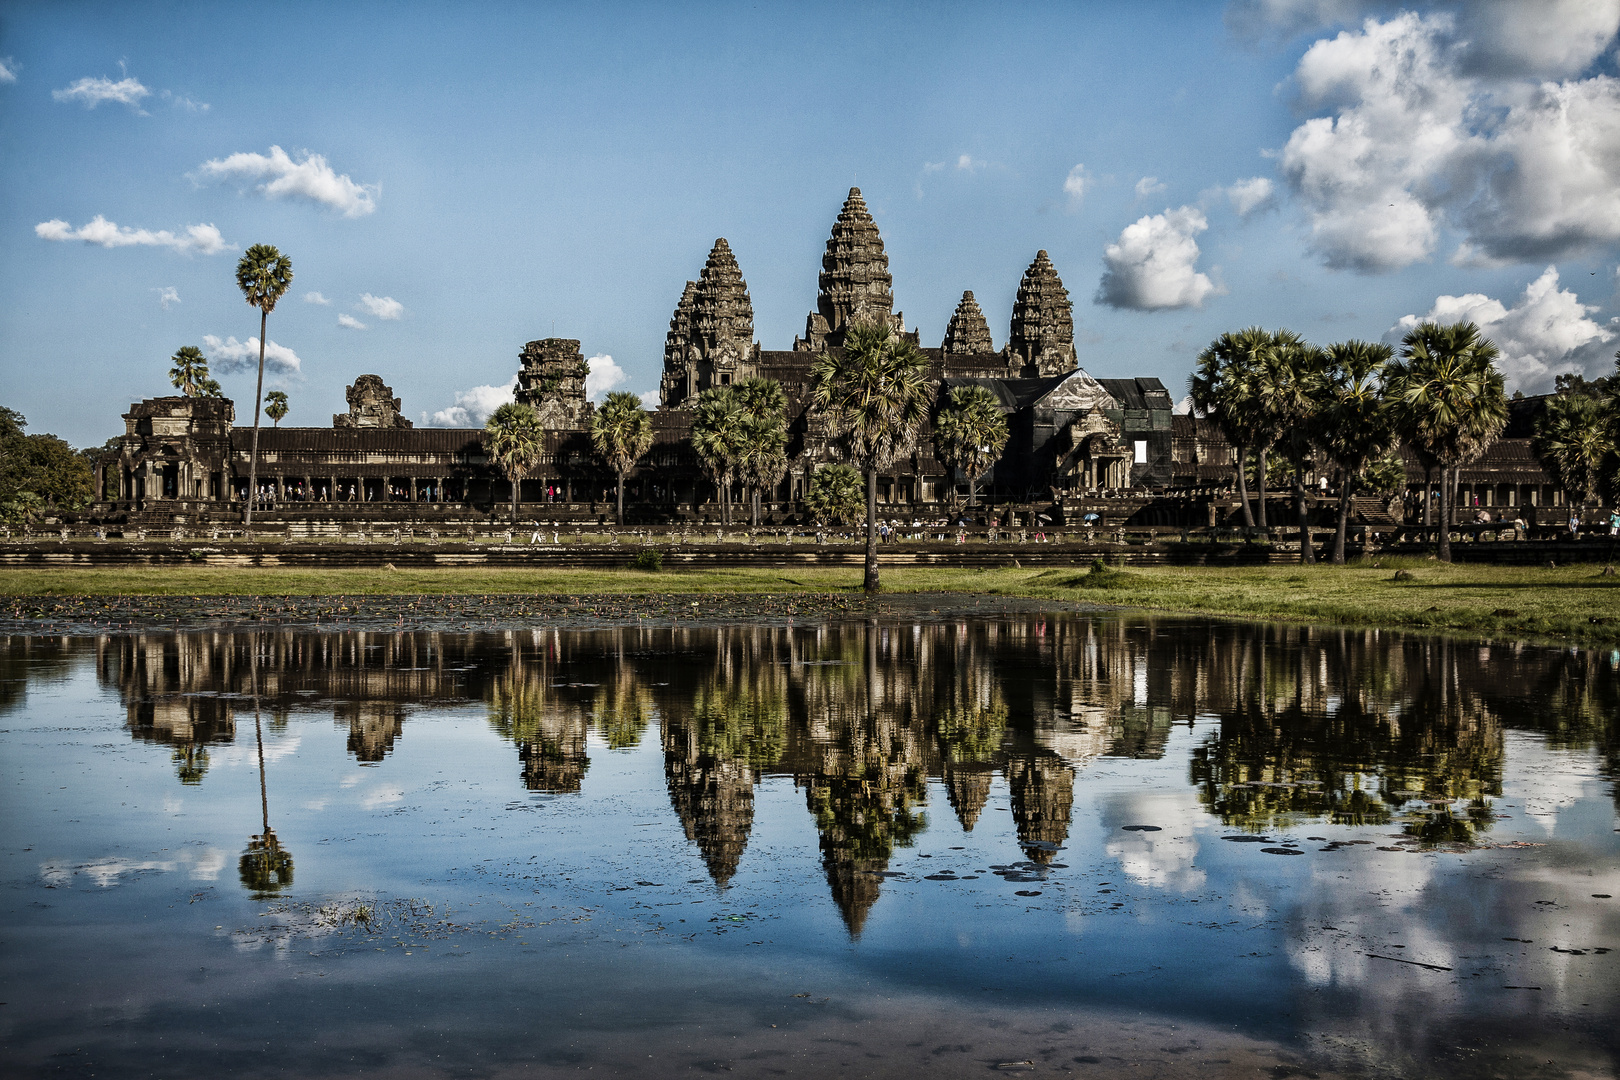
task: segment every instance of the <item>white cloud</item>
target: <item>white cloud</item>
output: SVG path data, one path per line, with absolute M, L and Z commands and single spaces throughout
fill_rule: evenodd
M 172 287 L 164 287 L 160 290 L 159 301 L 160 305 L 166 310 L 181 303 L 181 299 L 176 288 Z
M 318 291 L 309 291 L 304 294 L 303 298 L 304 302 L 324 306 L 328 306 L 333 302 Z
M 342 313 L 338 315 L 338 324 L 343 327 L 356 330 L 367 330 L 369 326 L 352 316 L 346 313 Z
M 1561 289 L 1557 269 L 1552 265 L 1529 284 L 1513 308 L 1481 293 L 1438 297 L 1428 314 L 1403 316 L 1386 336 L 1394 342 L 1422 320 L 1449 323 L 1467 320 L 1477 324 L 1483 336 L 1490 338 L 1501 350 L 1501 365 L 1510 390 L 1519 389 L 1529 393 L 1549 391 L 1557 374 L 1583 370 L 1593 375 L 1603 374 L 1602 366 L 1607 357 L 1606 345 L 1620 333 L 1589 318 L 1600 307 L 1582 304 L 1573 290 Z
M 0 84 L 11 84 L 16 83 L 21 66 L 11 57 L 0 58 Z
M 513 401 L 518 378 L 515 373 L 507 384 L 500 386 L 487 385 L 477 386 L 465 391 L 457 392 L 454 406 L 435 412 L 430 419 L 433 426 L 462 428 L 481 427 L 500 406 Z
M 643 407 L 649 410 L 653 410 L 659 407 L 661 399 L 661 395 L 659 390 L 656 389 L 644 392 L 639 395 Z
M 167 230 L 152 231 L 118 226 L 98 214 L 91 222 L 76 230 L 68 222 L 56 219 L 36 224 L 36 236 L 53 241 L 81 241 L 109 248 L 132 246 L 167 247 L 180 252 L 210 255 L 233 249 L 222 240 L 221 232 L 212 224 L 187 226 L 183 234 L 177 235 Z
M 971 172 L 981 170 L 988 165 L 983 160 L 975 159 L 970 154 L 960 154 L 954 167 L 960 171 L 967 171 Z
M 1255 177 L 1238 181 L 1224 189 L 1224 193 L 1240 217 L 1246 217 L 1255 211 L 1268 208 L 1274 205 L 1274 185 L 1270 179 L 1263 177 Z
M 1201 306 L 1206 297 L 1224 292 L 1194 268 L 1200 252 L 1194 236 L 1207 228 L 1207 218 L 1194 207 L 1186 206 L 1160 214 L 1145 216 L 1123 230 L 1117 242 L 1106 247 L 1104 256 L 1107 267 L 1094 300 L 1112 307 L 1147 311 Z
M 1462 6 L 1460 16 L 1408 12 L 1315 42 L 1299 61 L 1294 78 L 1304 105 L 1327 112 L 1296 127 L 1280 155 L 1281 171 L 1306 207 L 1313 249 L 1331 266 L 1379 273 L 1430 258 L 1446 225 L 1464 233 L 1456 262 L 1497 264 L 1551 258 L 1620 239 L 1620 81 L 1604 74 L 1576 81 L 1551 81 L 1580 70 L 1611 45 L 1620 19 L 1620 0 L 1597 0 L 1565 25 L 1549 5 L 1482 4 Z M 1519 24 L 1533 19 L 1533 33 Z M 1553 40 L 1537 39 L 1544 28 Z
M 134 78 L 127 76 L 116 82 L 104 77 L 87 77 L 79 79 L 67 88 L 53 91 L 51 97 L 60 102 L 80 102 L 88 109 L 93 109 L 103 102 L 116 102 L 130 106 L 139 112 L 140 101 L 150 95 L 151 91 Z
M 256 336 L 240 342 L 233 336 L 223 340 L 213 335 L 204 335 L 203 340 L 211 366 L 222 373 L 232 373 L 257 368 L 260 341 Z M 269 340 L 265 346 L 265 363 L 267 370 L 284 375 L 300 375 L 302 362 L 293 350 Z
M 1135 195 L 1137 199 L 1144 199 L 1163 192 L 1167 189 L 1167 185 L 1154 176 L 1143 176 L 1134 186 Z
M 598 401 L 607 393 L 618 387 L 628 379 L 628 374 L 618 366 L 610 355 L 598 354 L 587 359 L 588 371 L 586 381 L 586 396 L 589 401 Z
M 1069 172 L 1064 180 L 1063 189 L 1068 198 L 1071 209 L 1079 207 L 1090 185 L 1091 179 L 1083 164 L 1076 164 Z
M 360 306 L 371 315 L 382 320 L 397 321 L 403 316 L 405 310 L 403 304 L 390 297 L 378 297 L 366 292 L 360 299 Z
M 1231 0 L 1224 14 L 1224 21 L 1229 31 L 1240 40 L 1253 43 L 1270 38 L 1287 39 L 1299 33 L 1337 24 L 1355 18 L 1365 5 L 1358 0 Z
M 165 88 L 160 94 L 162 100 L 190 112 L 207 112 L 210 108 L 209 103 L 199 102 L 187 96 L 175 93 Z
M 280 147 L 272 145 L 268 156 L 256 153 L 242 152 L 204 162 L 197 171 L 203 178 L 217 180 L 264 180 L 256 188 L 268 198 L 302 198 L 342 212 L 345 217 L 355 218 L 374 212 L 380 188 L 376 185 L 359 185 L 346 174 L 337 174 L 322 155 L 303 152 L 302 159 L 296 162 Z

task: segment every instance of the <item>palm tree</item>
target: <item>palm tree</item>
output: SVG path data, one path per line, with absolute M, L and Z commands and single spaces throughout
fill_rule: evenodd
M 279 420 L 285 417 L 289 411 L 288 396 L 285 391 L 275 390 L 266 395 L 267 403 L 265 407 L 265 414 L 270 417 L 275 425 L 279 428 Z
M 821 353 L 812 367 L 813 404 L 825 413 L 831 432 L 840 440 L 850 461 L 865 474 L 867 491 L 866 552 L 863 586 L 869 594 L 881 591 L 877 563 L 876 493 L 878 472 L 912 448 L 929 411 L 928 360 L 921 350 L 897 334 L 890 325 L 861 322 L 850 326 L 841 350 Z
M 760 525 L 762 494 L 775 488 L 787 471 L 786 397 L 778 381 L 756 376 L 737 385 L 737 397 L 744 410 L 740 472 L 745 485 L 751 493 L 751 519 L 755 528 Z
M 290 286 L 293 276 L 290 260 L 271 245 L 257 244 L 250 247 L 239 262 L 236 271 L 237 282 L 248 303 L 261 311 L 261 331 L 259 337 L 259 359 L 254 414 L 248 497 L 244 519 L 245 533 L 251 534 L 252 512 L 256 488 L 259 437 L 267 324 L 267 316 Z
M 1380 393 L 1379 374 L 1392 357 L 1392 349 L 1386 344 L 1352 340 L 1328 346 L 1326 353 L 1330 369 L 1330 392 L 1318 419 L 1320 441 L 1325 452 L 1341 471 L 1340 495 L 1331 562 L 1343 565 L 1349 513 L 1364 471 L 1387 453 L 1393 440 L 1391 418 Z
M 1310 348 L 1297 333 L 1285 328 L 1267 334 L 1263 330 L 1256 350 L 1245 365 L 1242 406 L 1249 412 L 1252 425 L 1256 463 L 1259 527 L 1267 529 L 1268 470 L 1267 451 L 1282 439 L 1294 422 L 1298 400 L 1293 387 L 1298 348 Z
M 613 392 L 608 394 L 591 419 L 590 434 L 593 447 L 615 472 L 617 477 L 617 524 L 622 527 L 624 523 L 624 487 L 626 474 L 635 463 L 652 446 L 653 436 L 651 421 L 638 396 L 628 392 Z
M 1503 376 L 1495 364 L 1499 351 L 1492 341 L 1481 337 L 1477 326 L 1470 321 L 1444 325 L 1424 321 L 1404 336 L 1399 359 L 1385 368 L 1384 390 L 1399 436 L 1442 469 L 1437 558 L 1450 562 L 1450 538 L 1455 472 L 1462 465 L 1477 459 L 1495 441 L 1506 423 L 1507 415 Z
M 544 450 L 545 430 L 539 417 L 531 406 L 518 403 L 507 403 L 499 407 L 485 425 L 486 451 L 509 481 L 512 495 L 512 523 L 516 525 L 521 484 Z
M 962 468 L 969 480 L 969 506 L 976 505 L 976 480 L 999 458 L 1008 438 L 1008 425 L 994 394 L 983 385 L 965 384 L 951 390 L 934 426 L 934 440 L 940 461 L 949 466 Z
M 1258 359 L 1270 345 L 1270 334 L 1257 326 L 1240 331 L 1224 333 L 1198 354 L 1196 370 L 1189 380 L 1189 392 L 1196 410 L 1212 420 L 1236 453 L 1235 470 L 1241 508 L 1245 526 L 1252 528 L 1257 524 L 1248 493 L 1246 461 L 1249 453 L 1260 441 L 1256 416 L 1249 390 L 1251 372 Z M 1265 521 L 1264 504 L 1261 500 L 1260 523 Z
M 850 466 L 842 464 L 831 464 L 818 469 L 813 476 L 804 498 L 807 507 L 816 520 L 837 524 L 849 524 L 860 514 L 864 499 L 863 483 L 860 474 Z
M 692 444 L 702 466 L 717 486 L 721 503 L 722 523 L 731 524 L 730 498 L 732 485 L 745 452 L 745 427 L 746 412 L 733 387 L 713 387 L 698 394 L 692 432 Z
M 1282 340 L 1263 353 L 1258 366 L 1255 386 L 1260 409 L 1274 433 L 1275 444 L 1291 467 L 1302 564 L 1315 563 L 1314 547 L 1311 542 L 1305 479 L 1312 466 L 1317 445 L 1320 409 L 1329 390 L 1326 354 L 1319 348 L 1296 339 Z M 1283 331 L 1273 338 L 1275 342 L 1289 332 Z
M 183 395 L 190 397 L 203 396 L 203 384 L 210 383 L 208 363 L 201 351 L 195 346 L 183 346 L 170 358 L 173 365 L 169 373 L 169 377 L 173 386 L 181 390 Z
M 1608 427 L 1608 417 L 1600 399 L 1588 393 L 1563 392 L 1551 398 L 1544 413 L 1536 420 L 1531 446 L 1541 464 L 1558 485 L 1576 502 L 1582 503 L 1599 497 L 1605 468 L 1615 449 Z

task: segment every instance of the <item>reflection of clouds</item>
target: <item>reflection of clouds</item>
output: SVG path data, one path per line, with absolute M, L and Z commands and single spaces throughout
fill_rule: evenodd
M 258 749 L 252 744 L 228 746 L 211 752 L 212 761 L 218 765 L 233 766 L 247 764 L 257 769 L 258 759 Z M 272 741 L 267 739 L 264 746 L 264 759 L 267 765 L 296 755 L 301 742 L 301 735 L 288 735 Z
M 1145 792 L 1126 795 L 1109 803 L 1103 817 L 1114 829 L 1106 846 L 1106 853 L 1118 861 L 1121 871 L 1136 884 L 1180 893 L 1194 892 L 1204 887 L 1207 877 L 1205 871 L 1193 865 L 1200 848 L 1196 834 L 1199 825 L 1208 823 L 1209 818 L 1196 803 L 1189 803 L 1187 793 Z M 1161 826 L 1159 832 L 1122 832 L 1120 825 L 1137 823 Z
M 397 787 L 379 787 L 364 794 L 361 799 L 361 806 L 366 809 L 375 809 L 393 804 L 402 801 L 404 796 L 403 790 Z
M 226 865 L 226 854 L 221 849 L 208 847 L 198 851 L 181 851 L 166 859 L 151 859 L 139 860 L 116 856 L 109 856 L 78 864 L 56 861 L 41 863 L 39 873 L 45 884 L 57 887 L 69 887 L 76 876 L 85 876 L 103 889 L 120 884 L 124 876 L 145 872 L 171 872 L 185 869 L 193 880 L 212 881 L 217 879 Z
M 203 880 L 210 881 L 217 880 L 221 871 L 226 865 L 226 853 L 220 849 L 210 847 L 198 854 L 191 870 L 191 877 L 195 880 Z
M 366 774 L 357 772 L 346 775 L 340 780 L 340 788 L 345 789 L 352 787 L 361 782 L 366 778 Z
M 1081 765 L 1105 754 L 1113 737 L 1109 710 L 1101 706 L 1075 703 L 1068 714 L 1054 713 L 1049 722 L 1038 725 L 1035 734 L 1037 744 L 1052 751 L 1070 765 Z
M 1561 812 L 1584 798 L 1605 798 L 1606 783 L 1601 774 L 1602 761 L 1597 754 L 1586 750 L 1564 750 L 1548 748 L 1540 734 L 1510 731 L 1504 734 L 1505 759 L 1502 784 L 1503 800 L 1521 805 L 1525 816 L 1535 821 L 1549 837 L 1555 832 Z

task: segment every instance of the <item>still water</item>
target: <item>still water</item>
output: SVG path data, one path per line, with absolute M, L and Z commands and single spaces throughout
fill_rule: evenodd
M 1620 1052 L 1619 656 L 1600 652 L 1308 628 L 1065 612 L 974 616 L 890 614 L 866 621 L 445 632 L 230 631 L 0 639 L 0 812 L 3 816 L 0 1066 L 9 1076 L 518 1075 L 976 1076 L 1018 1071 L 1099 1076 L 1614 1076 Z

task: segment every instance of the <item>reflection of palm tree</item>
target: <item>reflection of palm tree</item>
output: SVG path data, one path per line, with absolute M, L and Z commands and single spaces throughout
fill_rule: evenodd
M 255 716 L 255 729 L 262 817 L 262 833 L 252 837 L 239 862 L 239 874 L 243 885 L 258 899 L 268 898 L 290 887 L 293 882 L 293 861 L 290 853 L 283 848 L 269 824 L 266 773 L 263 744 L 257 663 L 258 643 L 256 635 L 250 635 L 250 676 Z
M 565 710 L 560 704 L 547 702 L 544 679 L 540 673 L 524 671 L 515 656 L 512 667 L 492 688 L 488 706 L 489 722 L 496 731 L 516 744 L 524 766 L 524 781 L 528 789 L 562 794 L 579 792 L 589 762 L 586 740 L 586 722 L 583 715 Z

